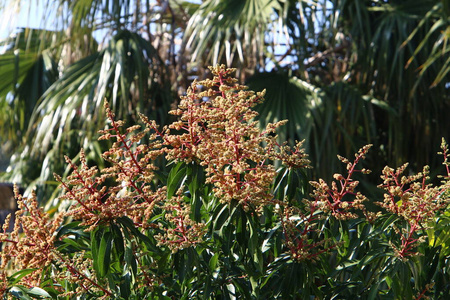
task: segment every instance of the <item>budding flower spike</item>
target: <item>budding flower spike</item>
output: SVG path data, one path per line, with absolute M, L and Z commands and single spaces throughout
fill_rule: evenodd
M 372 145 L 363 146 L 352 159 L 337 155 L 344 165 L 343 172 L 334 174 L 331 183 L 321 179 L 308 181 L 309 160 L 302 141 L 279 143 L 276 131 L 288 121 L 282 120 L 260 128 L 255 107 L 264 100 L 265 92 L 256 93 L 239 84 L 232 76 L 235 70 L 220 65 L 210 68 L 212 78 L 193 82 L 178 106 L 170 112 L 174 121 L 162 127 L 147 116 L 140 114 L 141 123 L 127 127 L 123 121 L 117 119 L 107 100 L 104 106 L 109 125 L 98 133 L 108 149 L 101 154 L 106 167 L 93 166 L 88 150 L 82 150 L 76 158 L 64 157 L 71 173 L 66 177 L 54 175 L 65 193 L 57 201 L 64 204 L 49 213 L 40 207 L 35 192 L 24 198 L 15 186 L 15 196 L 18 204 L 13 231 L 7 231 L 12 215 L 7 217 L 0 236 L 0 294 L 3 298 L 108 299 L 214 299 L 218 298 L 271 299 L 347 298 L 357 294 L 364 298 L 384 297 L 393 298 L 404 297 L 422 299 L 435 293 L 450 281 L 446 269 L 450 246 L 448 241 L 450 173 L 447 144 L 443 141 L 441 146 L 446 174 L 438 186 L 429 183 L 430 170 L 427 166 L 418 174 L 406 175 L 407 163 L 397 168 L 384 167 L 378 187 L 383 192 L 382 201 L 372 201 L 361 192 L 366 187 L 358 181 L 371 171 L 363 167 Z

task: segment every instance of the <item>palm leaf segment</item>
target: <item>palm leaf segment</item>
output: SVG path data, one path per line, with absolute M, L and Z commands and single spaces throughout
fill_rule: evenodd
M 104 127 L 103 102 L 105 98 L 110 99 L 112 109 L 119 113 L 119 118 L 128 119 L 140 112 L 161 120 L 163 113 L 169 107 L 161 108 L 162 104 L 167 106 L 170 101 L 162 101 L 157 99 L 171 96 L 168 89 L 164 90 L 164 66 L 153 46 L 137 34 L 127 31 L 123 31 L 112 38 L 107 47 L 100 52 L 87 57 L 68 67 L 60 79 L 53 84 L 44 95 L 33 116 L 32 124 L 37 124 L 30 128 L 29 134 L 36 140 L 33 142 L 42 146 L 34 151 L 45 152 L 53 143 L 53 148 L 61 142 L 67 132 L 80 127 L 87 137 Z M 148 69 L 151 64 L 151 73 Z

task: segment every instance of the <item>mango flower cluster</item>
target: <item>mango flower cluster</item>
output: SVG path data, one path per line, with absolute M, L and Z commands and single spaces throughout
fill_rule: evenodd
M 201 242 L 205 229 L 204 224 L 194 222 L 190 217 L 190 210 L 187 206 L 181 192 L 172 198 L 168 195 L 166 186 L 154 188 L 155 173 L 158 169 L 154 162 L 161 158 L 169 163 L 179 162 L 194 163 L 203 167 L 206 175 L 206 184 L 212 184 L 214 196 L 222 203 L 236 202 L 245 209 L 259 209 L 274 201 L 271 187 L 276 171 L 272 162 L 278 160 L 290 168 L 305 168 L 309 163 L 300 142 L 292 148 L 286 144 L 278 144 L 275 132 L 285 121 L 269 124 L 261 131 L 255 118 L 258 114 L 252 109 L 263 100 L 264 92 L 256 93 L 239 84 L 230 75 L 236 70 L 227 69 L 223 66 L 210 67 L 213 78 L 193 83 L 179 103 L 178 108 L 170 112 L 179 120 L 162 128 L 142 114 L 140 116 L 145 128 L 135 125 L 123 130 L 124 123 L 116 119 L 107 102 L 105 105 L 110 127 L 101 131 L 101 140 L 114 140 L 111 148 L 103 154 L 103 158 L 109 163 L 110 167 L 103 169 L 100 174 L 96 167 L 88 167 L 84 152 L 81 153 L 81 167 L 76 166 L 70 159 L 66 158 L 73 171 L 66 181 L 55 175 L 67 191 L 63 198 L 70 200 L 74 204 L 66 214 L 75 220 L 81 220 L 81 224 L 88 227 L 88 231 L 103 223 L 126 216 L 139 228 L 157 227 L 163 232 L 156 237 L 160 246 L 168 246 L 173 252 Z M 166 222 L 155 223 L 149 222 L 156 209 L 166 211 Z
M 447 175 L 441 186 L 435 186 L 427 182 L 429 179 L 429 167 L 425 166 L 422 172 L 412 175 L 404 175 L 405 170 L 409 164 L 404 164 L 395 170 L 387 166 L 383 169 L 381 177 L 384 182 L 378 186 L 384 190 L 384 201 L 376 203 L 384 208 L 389 212 L 399 217 L 401 221 L 406 222 L 407 226 L 402 226 L 401 229 L 394 225 L 394 229 L 396 233 L 400 238 L 400 242 L 396 244 L 391 242 L 391 246 L 398 257 L 405 260 L 409 257 L 417 255 L 415 248 L 427 240 L 426 230 L 432 228 L 437 217 L 443 211 L 448 207 L 449 199 L 445 194 L 450 190 L 450 174 L 447 162 L 447 145 L 443 142 L 442 147 L 447 171 Z
M 14 191 L 17 201 L 19 209 L 15 214 L 15 221 L 13 230 L 8 232 L 9 223 L 11 215 L 7 216 L 2 232 L 0 232 L 0 242 L 3 248 L 0 254 L 0 294 L 6 290 L 7 277 L 9 276 L 7 270 L 21 270 L 30 269 L 29 274 L 23 278 L 23 283 L 29 286 L 39 286 L 42 278 L 40 269 L 50 265 L 53 262 L 59 260 L 55 245 L 56 231 L 63 222 L 63 215 L 59 214 L 53 217 L 38 207 L 38 203 L 34 192 L 30 197 L 25 198 L 20 195 L 16 185 Z
M 56 267 L 53 279 L 64 278 L 76 283 L 87 291 L 102 290 L 106 296 L 110 294 L 86 274 L 93 274 L 93 269 L 88 267 L 90 260 L 81 254 L 70 258 L 58 253 L 55 246 L 58 228 L 68 220 L 79 221 L 87 232 L 124 217 L 131 219 L 134 225 L 142 230 L 152 228 L 160 231 L 155 237 L 159 246 L 169 248 L 172 252 L 201 243 L 205 232 L 205 224 L 191 219 L 191 210 L 182 192 L 187 188 L 182 186 L 176 195 L 169 195 L 165 184 L 157 184 L 155 161 L 195 163 L 203 167 L 206 175 L 206 185 L 212 185 L 214 196 L 222 203 L 234 202 L 246 209 L 259 209 L 274 200 L 270 188 L 276 172 L 272 161 L 279 160 L 289 167 L 302 168 L 309 164 L 300 142 L 293 148 L 277 143 L 275 132 L 285 121 L 269 125 L 261 131 L 255 118 L 257 114 L 252 108 L 262 101 L 264 93 L 255 93 L 238 84 L 230 75 L 235 71 L 221 66 L 210 68 L 214 78 L 193 83 L 177 108 L 170 113 L 179 119 L 168 126 L 161 128 L 152 120 L 140 114 L 144 127 L 135 125 L 125 129 L 122 121 L 116 120 L 114 114 L 105 100 L 105 109 L 110 125 L 100 132 L 100 140 L 108 140 L 112 142 L 111 148 L 102 154 L 109 167 L 100 170 L 95 166 L 90 166 L 82 149 L 79 164 L 66 157 L 66 161 L 73 171 L 65 180 L 54 174 L 66 192 L 59 198 L 73 204 L 65 211 L 53 219 L 38 206 L 35 197 L 24 200 L 18 195 L 20 209 L 17 215 L 16 227 L 12 233 L 3 232 L 0 236 L 1 241 L 6 245 L 2 252 L 1 262 L 3 270 L 41 269 L 53 263 Z M 22 277 L 20 282 L 28 287 L 39 286 L 39 271 Z M 151 221 L 156 211 L 164 211 L 163 220 Z M 0 275 L 4 280 L 8 274 L 4 270 Z M 62 274 L 56 270 L 65 270 Z
M 287 121 L 282 121 L 268 125 L 260 130 L 253 108 L 263 100 L 264 92 L 256 93 L 247 89 L 230 76 L 235 71 L 222 66 L 210 67 L 213 78 L 193 83 L 175 110 L 169 112 L 178 119 L 168 126 L 160 128 L 154 121 L 140 114 L 144 127 L 137 125 L 124 129 L 124 123 L 116 118 L 106 101 L 105 108 L 110 126 L 101 131 L 100 139 L 112 142 L 110 149 L 103 153 L 103 157 L 109 166 L 101 170 L 89 164 L 85 153 L 81 150 L 80 165 L 65 157 L 73 172 L 65 180 L 54 174 L 66 192 L 61 198 L 72 203 L 67 210 L 52 217 L 38 206 L 35 195 L 24 199 L 16 191 L 19 207 L 13 232 L 7 232 L 7 224 L 0 234 L 0 242 L 3 246 L 0 259 L 0 295 L 8 289 L 8 270 L 31 270 L 15 282 L 28 287 L 39 286 L 43 277 L 38 271 L 45 268 L 52 271 L 51 278 L 56 281 L 63 279 L 77 284 L 80 293 L 100 291 L 106 299 L 113 294 L 95 279 L 95 271 L 92 266 L 93 257 L 80 252 L 70 256 L 62 254 L 56 245 L 66 237 L 57 231 L 66 221 L 77 221 L 81 227 L 95 236 L 95 230 L 102 226 L 107 227 L 126 218 L 140 233 L 151 229 L 158 246 L 168 249 L 173 253 L 183 249 L 201 244 L 207 236 L 208 226 L 193 215 L 187 193 L 193 193 L 186 184 L 166 182 L 160 178 L 156 162 L 193 164 L 203 169 L 205 180 L 202 184 L 211 188 L 213 198 L 226 205 L 236 205 L 251 213 L 259 213 L 270 204 L 282 230 L 285 251 L 296 261 L 318 260 L 320 255 L 339 245 L 334 241 L 323 239 L 319 222 L 330 215 L 339 221 L 357 218 L 364 214 L 370 222 L 377 217 L 365 209 L 366 197 L 356 190 L 359 182 L 353 179 L 355 173 L 369 173 L 366 169 L 356 167 L 366 155 L 371 145 L 363 147 L 355 156 L 354 161 L 338 157 L 347 167 L 347 175 L 336 174 L 330 186 L 323 179 L 312 183 L 311 200 L 304 200 L 304 206 L 293 204 L 292 199 L 276 199 L 272 187 L 276 174 L 274 161 L 278 161 L 289 170 L 307 168 L 309 163 L 300 141 L 293 147 L 277 142 L 276 130 Z M 416 236 L 448 205 L 448 197 L 442 197 L 448 189 L 448 177 L 444 186 L 437 189 L 426 183 L 428 169 L 416 176 L 402 176 L 405 166 L 396 170 L 385 168 L 380 187 L 386 191 L 384 202 L 378 203 L 389 212 L 399 216 L 408 222 L 407 232 L 399 232 L 402 241 L 395 248 L 399 256 L 403 258 L 413 255 L 413 249 L 424 239 Z M 143 280 L 149 283 L 159 280 L 143 270 Z M 447 149 L 445 145 L 443 151 L 448 174 Z M 145 265 L 137 259 L 137 264 Z M 174 183 L 178 191 L 174 192 Z
M 236 84 L 236 79 L 228 77 L 235 69 L 224 69 L 222 65 L 211 69 L 215 78 L 194 83 L 182 99 L 178 109 L 170 112 L 179 117 L 179 121 L 170 125 L 164 142 L 168 145 L 168 159 L 187 161 L 192 160 L 205 167 L 207 175 L 207 183 L 214 184 L 214 192 L 221 202 L 226 203 L 235 200 L 245 207 L 250 204 L 258 206 L 264 205 L 273 198 L 270 192 L 270 186 L 276 173 L 272 161 L 279 160 L 286 164 L 304 168 L 308 163 L 305 153 L 300 148 L 301 142 L 293 149 L 285 145 L 279 145 L 274 134 L 277 128 L 285 123 L 285 121 L 269 124 L 262 132 L 254 119 L 258 114 L 251 108 L 262 101 L 264 94 L 246 90 L 244 86 Z M 201 86 L 207 90 L 201 92 L 197 92 L 197 86 Z M 170 134 L 171 130 L 185 132 L 181 134 Z

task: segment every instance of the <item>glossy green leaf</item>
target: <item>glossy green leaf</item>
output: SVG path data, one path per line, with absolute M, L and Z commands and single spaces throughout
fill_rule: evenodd
M 91 249 L 92 253 L 93 267 L 96 272 L 99 273 L 101 272 L 100 268 L 99 255 L 99 248 L 104 229 L 102 228 L 97 228 L 92 231 L 90 236 L 91 242 Z
M 8 292 L 16 298 L 19 299 L 27 300 L 31 300 L 32 299 L 28 294 L 28 290 L 26 287 L 20 286 L 13 286 Z
M 37 287 L 32 287 L 28 292 L 28 294 L 35 297 L 52 298 L 50 294 L 48 292 L 41 288 Z
M 178 190 L 183 184 L 184 182 L 187 178 L 187 170 L 186 166 L 182 163 L 181 162 L 177 164 L 171 169 L 167 179 L 168 184 L 167 189 L 167 197 L 170 199 Z
M 219 253 L 215 253 L 211 258 L 209 262 L 209 267 L 211 271 L 215 271 L 219 260 Z
M 10 278 L 12 279 L 9 283 L 10 285 L 14 285 L 19 282 L 22 278 L 32 273 L 38 269 L 24 269 L 19 271 L 18 271 L 13 274 Z
M 105 231 L 103 234 L 99 243 L 98 254 L 98 259 L 97 257 L 98 263 L 98 272 L 99 270 L 98 276 L 101 278 L 105 277 L 108 273 L 110 268 L 111 256 L 112 245 L 114 240 L 113 234 L 109 231 Z
M 132 285 L 131 278 L 132 278 L 131 274 L 127 272 L 123 275 L 122 275 L 120 287 L 120 294 L 124 299 L 128 299 L 131 295 L 131 283 Z

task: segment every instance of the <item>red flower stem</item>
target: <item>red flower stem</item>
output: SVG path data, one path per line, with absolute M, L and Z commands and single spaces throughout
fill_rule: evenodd
M 74 171 L 74 173 L 76 176 L 81 182 L 84 188 L 86 188 L 91 195 L 95 195 L 97 192 L 97 190 L 93 188 L 93 186 L 89 184 L 87 184 L 83 177 L 81 175 L 78 171 L 78 167 L 77 166 L 73 164 L 71 160 L 69 160 L 69 163 L 71 167 Z M 101 204 L 103 203 L 98 198 L 95 200 Z
M 136 186 L 134 182 L 131 180 L 130 179 L 129 183 L 131 186 L 132 187 L 142 196 L 145 201 L 150 203 L 154 201 L 150 201 L 150 200 L 140 188 Z M 122 172 L 124 174 L 128 177 L 129 175 L 126 171 L 122 166 L 118 165 L 119 168 Z
M 447 145 L 445 145 L 442 152 L 444 157 L 444 164 L 447 172 L 447 176 L 450 177 L 450 170 L 448 162 L 447 164 L 448 160 L 448 156 L 447 155 L 448 149 Z
M 47 228 L 42 226 L 41 222 L 39 222 L 38 217 L 40 216 L 36 216 L 36 215 L 35 211 L 30 210 L 28 206 L 27 206 L 25 202 L 22 202 L 22 203 L 26 209 L 30 214 L 37 225 L 40 229 L 48 234 L 49 234 L 49 232 Z
M 402 235 L 402 248 L 401 253 L 400 251 L 402 257 L 407 256 L 409 251 L 413 248 L 413 244 L 419 240 L 417 239 L 413 239 L 412 236 L 417 229 L 417 224 L 415 223 L 413 224 L 412 224 L 408 233 L 407 237 L 406 237 Z
M 67 186 L 65 182 L 60 181 L 60 182 L 69 193 L 71 194 L 72 198 L 76 200 L 84 209 L 93 213 L 93 211 L 89 208 L 81 201 L 78 199 L 71 189 Z
M 341 190 L 338 195 L 339 195 L 339 202 L 343 197 L 344 195 L 348 193 L 348 192 L 346 189 L 349 183 L 350 181 L 351 183 L 351 176 L 352 178 L 354 171 L 355 173 L 355 168 L 359 161 L 366 152 L 365 150 L 364 152 L 357 156 L 354 161 L 351 167 L 348 172 L 347 178 L 345 180 L 343 185 L 343 187 L 341 182 L 341 186 L 342 186 Z
M 419 300 L 423 298 L 424 295 L 425 297 L 425 293 L 430 289 L 426 286 L 425 288 L 418 296 L 415 300 Z
M 223 80 L 223 75 L 222 73 L 218 73 L 219 81 L 220 84 L 219 87 L 225 85 L 224 81 Z M 223 98 L 227 97 L 226 96 L 224 91 L 221 92 Z
M 18 244 L 18 241 L 16 241 L 8 239 L 4 239 L 0 241 L 0 243 L 2 242 L 6 242 L 16 244 Z M 24 245 L 31 247 L 37 246 L 35 245 L 37 244 L 30 243 L 25 243 Z
M 127 140 L 125 139 L 123 134 L 120 134 L 119 129 L 114 119 L 112 117 L 111 119 L 112 125 L 115 129 L 115 130 L 118 134 L 118 136 L 120 140 L 124 146 L 132 160 L 135 165 L 138 169 L 139 174 L 140 173 L 143 171 L 141 166 L 139 164 L 134 156 L 134 154 L 127 142 Z
M 144 270 L 143 266 L 138 258 L 140 256 L 136 256 L 136 254 L 133 249 L 134 258 L 135 256 L 137 263 L 139 266 L 142 272 L 142 273 L 147 281 L 148 284 L 152 283 L 152 281 L 145 269 Z
M 58 252 L 54 252 L 61 260 L 67 267 L 70 272 L 74 275 L 78 277 L 82 277 L 88 281 L 93 285 L 101 290 L 106 294 L 109 296 L 112 296 L 112 293 L 107 290 L 88 277 L 81 273 L 75 268 L 66 261 Z M 87 291 L 89 290 L 81 284 L 80 285 Z
M 188 241 L 188 239 L 186 233 L 186 229 L 184 225 L 183 219 L 182 217 L 178 217 L 178 221 L 179 225 L 178 224 L 177 229 L 182 230 L 179 232 L 183 235 L 182 236 L 183 241 Z

